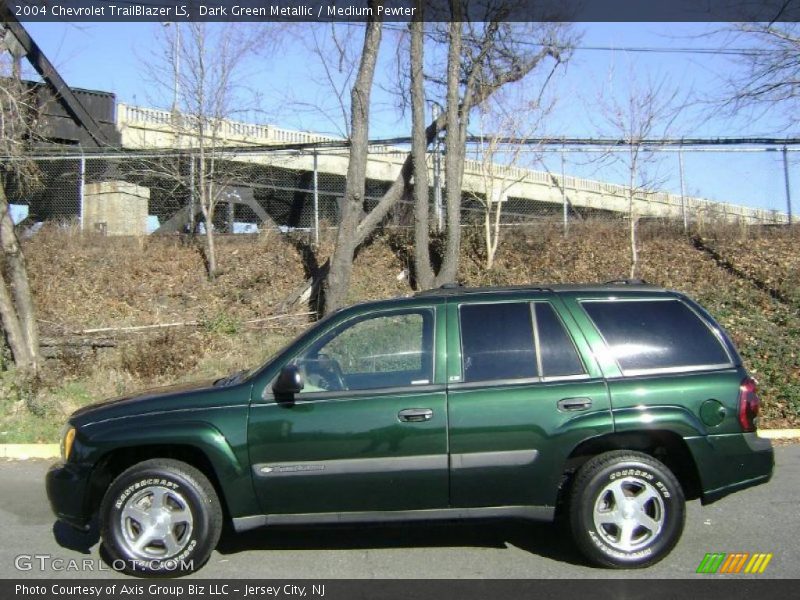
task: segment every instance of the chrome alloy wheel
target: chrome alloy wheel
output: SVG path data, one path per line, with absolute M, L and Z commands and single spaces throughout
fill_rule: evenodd
M 131 554 L 137 558 L 146 560 L 170 558 L 180 553 L 190 540 L 193 528 L 193 516 L 186 500 L 182 494 L 174 490 L 160 486 L 148 486 L 133 494 L 126 502 L 121 512 L 121 529 L 124 542 Z
M 624 477 L 608 483 L 599 494 L 593 510 L 593 519 L 596 530 L 607 544 L 617 550 L 628 552 L 634 551 L 648 544 L 658 537 L 664 525 L 665 517 L 664 503 L 658 490 L 645 480 L 634 477 Z

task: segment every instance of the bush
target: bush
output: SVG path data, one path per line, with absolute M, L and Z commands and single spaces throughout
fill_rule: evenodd
M 148 340 L 138 342 L 131 348 L 124 349 L 121 358 L 121 365 L 124 370 L 133 376 L 142 379 L 152 379 L 165 376 L 171 376 L 183 371 L 190 370 L 196 366 L 202 354 L 202 349 L 196 346 L 189 337 L 179 336 L 172 332 L 166 332 Z

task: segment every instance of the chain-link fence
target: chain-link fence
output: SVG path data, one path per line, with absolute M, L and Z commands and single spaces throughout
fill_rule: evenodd
M 32 228 L 45 221 L 76 222 L 84 230 L 126 235 L 205 231 L 202 205 L 215 205 L 214 230 L 225 233 L 252 233 L 263 229 L 306 230 L 316 235 L 324 227 L 335 227 L 339 220 L 339 204 L 345 190 L 348 155 L 344 148 L 292 150 L 257 149 L 208 153 L 163 151 L 158 153 L 128 152 L 123 154 L 35 157 L 41 176 L 35 185 L 9 188 L 9 200 L 15 207 L 16 220 Z M 529 150 L 531 167 L 487 165 L 477 160 L 467 160 L 462 189 L 462 224 L 483 223 L 487 216 L 505 226 L 548 220 L 568 223 L 589 218 L 619 219 L 630 216 L 630 188 L 618 182 L 626 179 L 625 169 L 606 148 L 574 149 L 548 147 Z M 647 185 L 636 185 L 633 210 L 637 218 L 669 219 L 689 223 L 734 222 L 749 224 L 780 224 L 788 222 L 791 190 L 792 153 L 758 152 L 702 151 L 682 150 L 680 154 L 650 149 L 647 166 L 654 175 Z M 397 177 L 407 154 L 400 148 L 373 146 L 368 163 L 364 211 L 375 207 Z M 430 186 L 431 219 L 434 227 L 443 227 L 448 185 L 441 174 L 441 155 L 430 153 Z M 413 204 L 409 195 L 396 203 L 383 223 L 388 227 L 413 227 Z M 742 189 L 750 186 L 754 192 L 748 198 Z M 734 197 L 725 202 L 726 190 Z

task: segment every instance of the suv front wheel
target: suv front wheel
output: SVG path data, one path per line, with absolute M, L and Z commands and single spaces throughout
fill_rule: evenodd
M 222 513 L 220 503 L 213 486 L 202 472 L 186 463 L 169 459 L 152 459 L 134 465 L 118 476 L 105 494 L 101 508 L 101 534 L 109 562 L 114 569 L 133 575 L 162 576 L 177 576 L 197 570 L 207 561 L 219 538 L 222 526 Z
M 596 456 L 585 463 L 577 473 L 570 498 L 570 522 L 575 542 L 586 557 L 596 564 L 616 568 L 633 568 L 649 566 L 664 558 L 678 542 L 684 526 L 685 514 L 685 501 L 681 486 L 670 470 L 663 464 L 649 455 L 631 451 L 613 451 Z

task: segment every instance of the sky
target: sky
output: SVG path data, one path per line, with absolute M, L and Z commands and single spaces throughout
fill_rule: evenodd
M 657 81 L 676 93 L 688 105 L 669 131 L 670 137 L 790 136 L 797 133 L 785 128 L 785 116 L 776 111 L 756 118 L 752 114 L 728 115 L 704 102 L 719 95 L 727 78 L 739 68 L 736 57 L 705 52 L 685 52 L 681 49 L 721 48 L 729 37 L 724 24 L 682 23 L 587 23 L 573 26 L 582 37 L 572 58 L 547 86 L 555 105 L 538 133 L 553 137 L 613 137 L 616 133 L 598 108 L 627 93 L 633 82 Z M 70 86 L 114 92 L 119 102 L 168 108 L 172 91 L 156 86 L 147 75 L 159 46 L 158 39 L 168 31 L 159 23 L 66 23 L 26 23 L 30 33 Z M 337 134 L 343 134 L 342 120 L 318 59 L 313 52 L 314 38 L 308 26 L 275 33 L 268 24 L 264 30 L 265 39 L 277 42 L 243 66 L 250 86 L 258 92 L 258 111 L 250 111 L 243 120 L 266 122 L 283 127 Z M 784 171 L 781 152 L 684 153 L 684 183 L 686 194 L 777 210 L 786 211 Z M 408 114 L 398 112 L 396 96 L 390 91 L 397 77 L 394 63 L 397 32 L 386 31 L 373 94 L 371 139 L 409 135 Z M 626 168 L 607 161 L 597 161 L 598 154 L 571 153 L 565 156 L 566 174 L 622 183 L 626 180 Z M 680 194 L 678 155 L 663 153 L 650 167 L 660 188 Z M 794 214 L 800 213 L 800 157 L 790 152 L 789 173 L 795 200 Z M 561 172 L 561 155 L 548 154 L 543 159 L 550 171 Z M 344 26 L 342 36 L 350 35 L 356 47 L 360 41 L 361 26 Z M 328 30 L 316 29 L 319 43 L 330 44 Z M 671 52 L 644 52 L 625 48 L 665 48 Z

